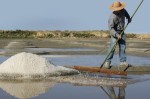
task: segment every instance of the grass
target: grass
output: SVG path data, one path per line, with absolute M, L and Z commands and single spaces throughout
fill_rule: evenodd
M 110 35 L 109 31 L 105 30 L 100 30 L 84 31 L 67 31 L 69 30 L 62 31 L 58 30 L 52 31 L 37 31 L 21 30 L 1 30 L 0 33 L 0 38 L 21 38 L 19 39 L 24 38 L 109 38 L 110 36 Z M 138 38 L 136 37 L 140 38 L 141 36 L 144 37 L 143 35 L 140 35 L 140 36 L 137 34 L 130 34 L 128 33 L 126 34 L 127 38 Z M 150 37 L 150 36 L 145 36 L 146 37 Z

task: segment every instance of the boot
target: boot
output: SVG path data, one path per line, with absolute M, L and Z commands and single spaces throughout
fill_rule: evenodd
M 128 67 L 130 65 L 126 62 L 120 62 L 120 67 Z
M 104 67 L 105 68 L 110 69 L 111 68 L 110 63 L 111 62 L 105 62 Z

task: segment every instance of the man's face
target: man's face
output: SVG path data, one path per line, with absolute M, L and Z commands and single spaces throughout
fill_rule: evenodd
M 120 14 L 121 12 L 121 10 L 117 10 L 119 11 L 113 11 L 117 14 Z
M 114 13 L 118 14 L 122 14 L 120 13 L 124 10 L 122 9 L 123 10 L 114 11 Z

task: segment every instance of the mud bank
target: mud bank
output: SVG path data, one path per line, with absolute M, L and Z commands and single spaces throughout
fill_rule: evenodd
M 23 51 L 25 52 L 29 52 L 37 54 L 44 54 L 61 55 L 87 55 L 102 54 L 106 54 L 110 42 L 108 41 L 111 39 L 107 38 L 107 39 L 102 38 L 100 39 L 1 39 L 0 42 L 0 54 L 3 55 L 8 55 L 8 54 L 12 55 Z M 133 55 L 146 57 L 150 57 L 150 39 L 127 39 L 127 46 L 126 53 L 130 55 Z M 46 48 L 61 49 L 93 49 L 91 50 L 70 50 L 66 51 L 58 50 L 53 51 L 49 50 L 45 50 Z M 45 49 L 39 51 L 39 48 L 43 48 Z M 118 53 L 118 47 L 116 50 L 116 53 Z M 30 49 L 32 50 L 27 50 Z M 38 51 L 36 51 L 37 49 Z

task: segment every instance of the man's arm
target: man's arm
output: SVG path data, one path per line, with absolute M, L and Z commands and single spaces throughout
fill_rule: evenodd
M 116 20 L 114 16 L 112 15 L 111 15 L 108 21 L 108 26 L 110 31 L 110 35 L 112 35 L 114 37 L 118 37 L 118 34 L 115 29 L 115 20 Z
M 129 24 L 132 20 L 130 16 L 126 10 L 127 9 L 124 9 L 125 16 L 128 20 L 128 22 Z

